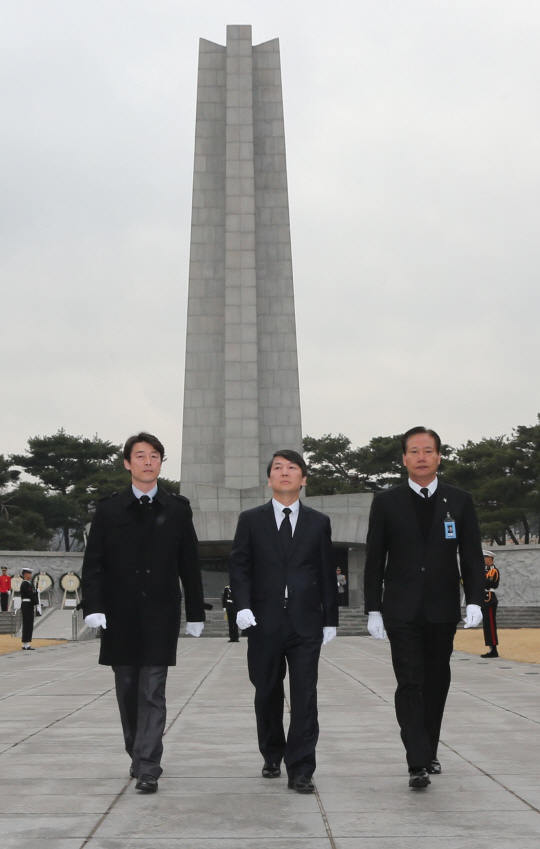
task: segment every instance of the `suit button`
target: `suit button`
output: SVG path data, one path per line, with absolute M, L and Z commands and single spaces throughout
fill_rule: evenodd
M 148 574 L 150 574 L 150 569 L 147 569 L 146 572 Z
M 146 597 L 146 592 L 142 591 L 141 594 L 143 597 Z
M 426 571 L 424 566 L 423 568 L 422 566 L 421 571 L 425 572 Z

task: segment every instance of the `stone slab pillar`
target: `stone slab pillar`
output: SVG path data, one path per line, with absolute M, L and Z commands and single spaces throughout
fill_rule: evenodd
M 266 482 L 266 463 L 275 450 L 288 447 L 302 452 L 299 387 L 279 44 L 277 39 L 253 47 L 250 26 L 228 26 L 226 47 L 200 39 L 188 308 L 181 491 L 194 499 L 197 484 L 212 485 L 231 490 L 253 489 Z

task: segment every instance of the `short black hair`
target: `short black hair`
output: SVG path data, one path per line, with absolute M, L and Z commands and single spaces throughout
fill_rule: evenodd
M 124 445 L 123 456 L 125 460 L 130 461 L 134 445 L 140 442 L 145 442 L 151 445 L 155 450 L 159 452 L 162 461 L 164 460 L 165 450 L 163 445 L 158 438 L 151 434 L 146 432 L 141 432 L 137 434 L 130 436 Z
M 408 430 L 402 437 L 401 442 L 403 453 L 406 455 L 408 439 L 412 436 L 419 434 L 427 434 L 433 438 L 437 449 L 437 453 L 441 454 L 441 440 L 438 434 L 434 430 L 426 428 L 422 426 L 418 426 Z
M 306 477 L 308 472 L 306 464 L 302 456 L 297 452 L 291 449 L 283 449 L 275 452 L 268 464 L 267 469 L 267 477 L 269 477 L 274 461 L 276 457 L 282 457 L 287 460 L 294 463 L 299 466 L 302 472 L 302 476 Z

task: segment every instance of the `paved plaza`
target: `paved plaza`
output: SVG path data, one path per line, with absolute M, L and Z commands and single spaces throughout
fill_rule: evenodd
M 170 670 L 168 689 L 168 728 L 165 738 L 164 770 L 157 795 L 141 795 L 128 777 L 129 761 L 123 747 L 111 670 L 97 665 L 97 642 L 50 647 L 0 656 L 0 844 L 3 849 L 151 849 L 414 849 L 427 838 L 440 849 L 537 849 L 540 839 L 540 666 L 506 661 L 487 661 L 457 652 L 453 659 L 453 682 L 445 718 L 440 755 L 444 771 L 426 791 L 409 791 L 404 757 L 393 710 L 394 681 L 387 644 L 364 637 L 339 638 L 322 650 L 319 695 L 321 728 L 315 795 L 305 797 L 287 789 L 285 777 L 267 781 L 260 776 L 262 762 L 256 747 L 252 689 L 246 673 L 245 642 L 230 644 L 221 639 L 181 639 L 177 667 Z

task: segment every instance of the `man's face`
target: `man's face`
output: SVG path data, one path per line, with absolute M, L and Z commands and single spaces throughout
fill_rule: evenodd
M 408 439 L 406 452 L 403 456 L 403 463 L 407 470 L 411 479 L 415 482 L 422 485 L 428 484 L 435 478 L 438 467 L 441 461 L 441 456 L 437 450 L 434 438 L 430 434 L 414 434 Z
M 294 495 L 298 497 L 301 489 L 306 483 L 307 478 L 303 474 L 299 466 L 293 462 L 277 455 L 273 461 L 268 481 L 268 485 L 272 488 L 273 493 L 277 500 L 279 500 L 278 496 L 287 494 L 287 496 Z
M 130 460 L 124 460 L 125 468 L 131 472 L 132 481 L 136 488 L 144 492 L 151 490 L 155 485 L 161 469 L 162 462 L 160 453 L 148 443 L 144 442 L 139 442 L 134 444 L 131 455 Z
M 484 558 L 486 570 L 489 570 L 493 565 L 494 561 L 493 557 L 485 556 Z

